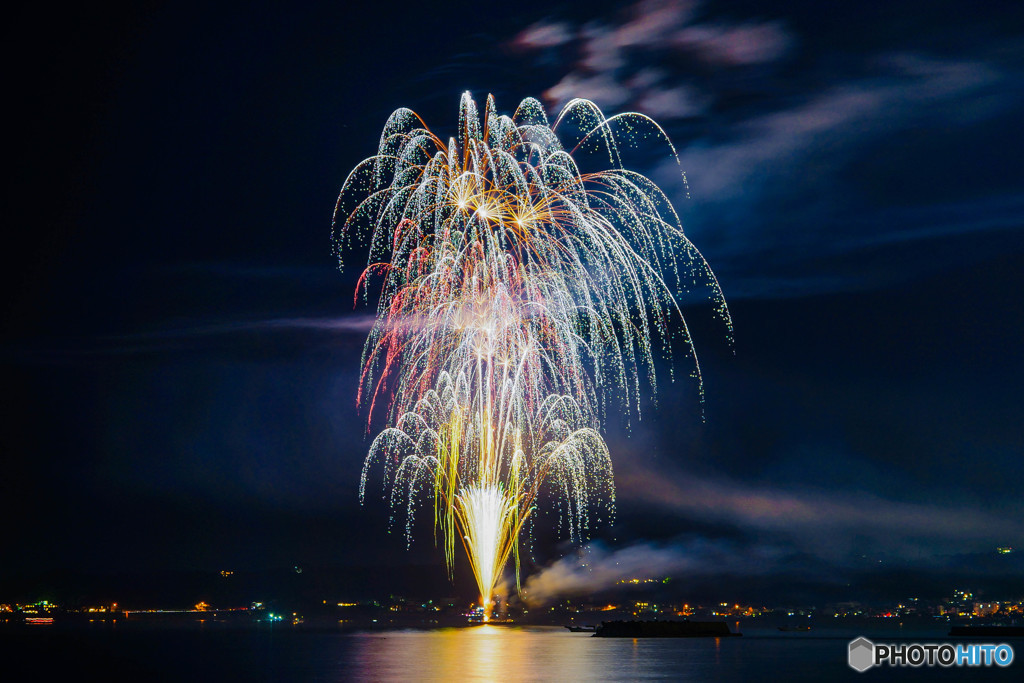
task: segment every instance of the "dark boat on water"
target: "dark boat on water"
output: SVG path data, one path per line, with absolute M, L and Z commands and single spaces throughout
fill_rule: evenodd
M 585 625 L 581 626 L 571 625 L 564 626 L 571 632 L 577 633 L 582 632 L 588 632 L 592 633 L 596 631 L 596 627 L 592 625 Z
M 992 625 L 974 625 L 970 626 L 952 626 L 948 636 L 971 637 L 1024 637 L 1024 626 Z
M 724 621 L 705 622 L 691 621 L 686 620 L 680 621 L 668 620 L 670 621 L 619 621 L 603 622 L 594 633 L 594 637 L 627 637 L 631 638 L 650 637 L 723 637 L 739 636 L 743 634 L 731 632 Z
M 806 632 L 811 630 L 811 627 L 808 625 L 801 625 L 799 626 L 779 626 L 778 629 L 779 631 L 788 632 Z

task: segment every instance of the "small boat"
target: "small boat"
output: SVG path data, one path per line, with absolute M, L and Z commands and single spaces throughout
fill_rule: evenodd
M 577 633 L 582 632 L 587 632 L 592 633 L 596 631 L 596 627 L 592 625 L 574 626 L 576 625 L 566 625 L 565 627 L 571 632 Z
M 811 627 L 808 625 L 786 626 L 779 626 L 778 629 L 779 631 L 788 632 L 803 632 L 810 631 Z

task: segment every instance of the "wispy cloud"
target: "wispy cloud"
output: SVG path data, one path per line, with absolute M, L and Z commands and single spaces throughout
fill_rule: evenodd
M 735 67 L 775 61 L 783 57 L 791 47 L 793 37 L 780 22 L 748 22 L 741 24 L 699 21 L 700 3 L 684 0 L 644 0 L 625 9 L 623 21 L 593 21 L 580 26 L 565 21 L 544 21 L 533 24 L 511 40 L 511 47 L 521 51 L 540 51 L 554 47 L 576 45 L 577 53 L 570 69 L 543 94 L 549 103 L 557 108 L 576 96 L 591 99 L 603 107 L 616 108 L 626 104 L 663 119 L 687 118 L 703 113 L 711 101 L 708 93 L 698 94 L 690 83 L 673 70 L 662 70 L 657 79 L 643 78 L 651 73 L 650 66 L 687 58 L 721 67 Z
M 943 60 L 912 54 L 893 54 L 876 60 L 883 70 L 877 77 L 846 81 L 810 95 L 804 101 L 788 108 L 737 122 L 730 130 L 731 140 L 712 145 L 699 144 L 688 147 L 680 157 L 688 172 L 695 195 L 705 201 L 730 202 L 738 195 L 750 196 L 751 192 L 784 174 L 798 175 L 804 173 L 806 159 L 827 149 L 829 155 L 815 164 L 816 171 L 837 169 L 847 164 L 854 150 L 883 136 L 889 136 L 941 116 L 946 106 L 961 119 L 966 115 L 958 110 L 961 102 L 1004 81 L 1004 76 L 992 67 L 977 61 Z M 677 173 L 674 162 L 664 164 L 658 176 Z
M 743 25 L 703 24 L 684 27 L 671 37 L 672 46 L 682 50 L 689 50 L 701 59 L 715 65 L 737 66 L 773 62 L 785 56 L 793 42 L 792 36 L 780 22 L 756 23 L 752 22 Z
M 558 83 L 545 91 L 545 96 L 550 100 L 563 104 L 583 93 L 587 99 L 591 100 L 606 108 L 614 108 L 627 103 L 634 97 L 631 89 L 606 73 L 587 74 L 574 72 L 567 75 Z
M 733 525 L 740 530 L 791 542 L 809 553 L 839 561 L 857 552 L 858 545 L 868 541 L 872 548 L 892 554 L 934 555 L 938 549 L 978 550 L 1024 537 L 1024 517 L 993 514 L 978 506 L 948 501 L 928 503 L 893 500 L 868 491 L 854 492 L 784 490 L 750 486 L 739 482 L 632 468 L 617 479 L 619 498 L 703 521 Z
M 995 66 L 976 60 L 938 59 L 917 54 L 897 53 L 874 59 L 877 75 L 844 81 L 779 110 L 739 120 L 715 140 L 698 140 L 682 149 L 679 160 L 687 173 L 694 214 L 701 218 L 688 225 L 692 237 L 716 267 L 725 282 L 735 285 L 726 291 L 729 297 L 773 297 L 858 289 L 992 256 L 981 242 L 970 253 L 957 250 L 955 259 L 939 253 L 918 251 L 903 259 L 901 272 L 883 276 L 867 268 L 824 275 L 807 264 L 920 242 L 1018 229 L 1024 222 L 1019 194 L 1007 195 L 996 191 L 955 201 L 949 194 L 919 195 L 907 204 L 875 208 L 870 202 L 856 201 L 862 181 L 848 170 L 854 165 L 879 167 L 888 175 L 928 173 L 935 176 L 935 169 L 916 169 L 907 159 L 865 158 L 870 154 L 884 154 L 887 145 L 900 145 L 900 136 L 917 136 L 919 130 L 949 126 L 978 126 L 1015 103 L 1014 96 L 1001 93 L 1012 78 Z M 678 165 L 672 160 L 651 171 L 652 178 L 666 186 L 678 185 Z M 787 274 L 770 273 L 768 264 L 784 265 Z M 892 188 L 892 200 L 901 200 L 898 187 Z
M 679 85 L 672 87 L 660 89 L 656 88 L 650 88 L 640 96 L 636 103 L 638 110 L 656 119 L 665 118 L 695 116 L 702 112 L 706 106 L 706 97 L 693 87 L 685 85 Z
M 513 46 L 526 50 L 540 49 L 558 46 L 568 42 L 574 37 L 571 25 L 563 22 L 554 22 L 550 23 L 542 21 L 534 24 L 521 32 L 512 42 Z

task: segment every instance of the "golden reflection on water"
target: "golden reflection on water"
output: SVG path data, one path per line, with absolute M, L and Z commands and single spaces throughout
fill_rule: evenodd
M 339 658 L 338 679 L 343 680 L 378 681 L 629 681 L 643 680 L 703 681 L 714 680 L 747 681 L 766 656 L 771 662 L 778 658 L 776 640 L 767 639 L 745 643 L 748 638 L 592 638 L 588 633 L 571 633 L 562 627 L 494 625 L 480 625 L 472 627 L 414 631 L 391 631 L 353 634 L 344 638 L 346 653 Z M 836 653 L 823 649 L 828 661 L 845 672 L 845 642 Z M 749 654 L 740 656 L 740 648 Z
M 544 629 L 509 626 L 481 625 L 476 627 L 439 629 L 432 631 L 403 631 L 360 635 L 352 674 L 364 680 L 467 680 L 490 681 L 528 680 L 601 680 L 601 671 L 592 658 L 593 641 L 587 636 L 572 634 L 560 629 Z

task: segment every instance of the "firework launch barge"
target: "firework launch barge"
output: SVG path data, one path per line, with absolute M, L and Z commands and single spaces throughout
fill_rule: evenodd
M 680 621 L 638 621 L 634 620 L 603 622 L 596 630 L 593 637 L 626 637 L 630 638 L 653 637 L 727 637 L 740 636 L 743 634 L 731 632 L 724 621 L 701 622 L 684 620 Z

